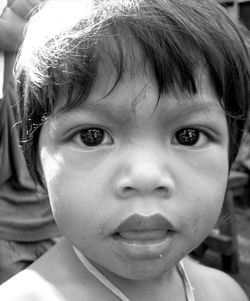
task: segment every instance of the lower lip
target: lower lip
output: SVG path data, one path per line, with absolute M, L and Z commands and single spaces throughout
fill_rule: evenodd
M 138 232 L 136 235 L 136 232 L 121 234 L 116 234 L 112 236 L 113 242 L 116 249 L 120 254 L 124 255 L 128 258 L 135 260 L 147 260 L 158 259 L 163 258 L 169 247 L 171 239 L 174 233 L 173 231 L 161 230 L 160 231 L 156 230 L 157 231 L 142 232 Z

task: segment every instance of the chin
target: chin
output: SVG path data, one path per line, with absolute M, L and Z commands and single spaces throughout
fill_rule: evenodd
M 131 280 L 138 281 L 142 281 L 154 279 L 161 277 L 167 272 L 171 270 L 174 265 L 174 264 L 169 267 L 169 265 L 166 265 L 163 260 L 159 259 L 157 263 L 143 263 L 133 265 L 132 269 L 125 272 L 127 273 L 120 276 L 124 278 Z

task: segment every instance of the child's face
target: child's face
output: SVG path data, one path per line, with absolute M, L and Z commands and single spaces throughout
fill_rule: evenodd
M 97 83 L 85 103 L 73 111 L 59 114 L 48 121 L 42 128 L 39 147 L 41 163 L 54 215 L 60 229 L 71 242 L 104 271 L 110 271 L 120 276 L 131 279 L 143 279 L 154 277 L 171 268 L 206 237 L 215 223 L 220 212 L 226 187 L 228 172 L 228 132 L 225 114 L 219 103 L 218 98 L 206 76 L 202 76 L 198 93 L 192 96 L 180 92 L 161 96 L 158 103 L 158 90 L 153 80 L 142 75 L 135 79 L 125 78 L 107 98 L 102 99 L 108 90 L 105 83 Z

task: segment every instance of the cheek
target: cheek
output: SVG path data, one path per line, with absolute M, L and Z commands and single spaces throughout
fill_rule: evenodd
M 98 176 L 92 176 L 87 172 L 83 172 L 79 170 L 72 169 L 65 161 L 62 156 L 49 153 L 43 150 L 41 157 L 42 166 L 52 210 L 55 219 L 60 230 L 68 237 L 77 235 L 75 229 L 79 229 L 80 240 L 81 239 L 88 236 L 88 234 L 94 235 L 98 232 L 101 222 L 100 216 L 105 213 L 105 208 L 101 207 L 104 192 L 101 185 L 98 180 Z M 100 220 L 99 224 L 95 221 Z
M 182 226 L 183 226 L 183 230 L 189 238 L 190 240 L 194 240 L 199 242 L 206 238 L 209 234 L 215 225 L 217 221 L 220 214 L 223 203 L 224 197 L 224 189 L 221 189 L 213 191 L 213 193 L 209 193 L 208 192 L 206 196 L 202 196 L 194 200 L 192 205 L 190 204 L 191 209 L 186 211 L 186 219 Z
M 195 236 L 199 231 L 204 232 L 208 232 L 209 234 L 210 229 L 212 229 L 216 223 L 220 213 L 221 209 L 221 202 L 217 200 L 211 201 L 210 199 L 210 203 L 199 207 L 199 210 L 195 210 L 193 211 L 193 215 L 190 222 L 191 226 L 191 231 Z
M 185 178 L 189 189 L 185 189 L 193 195 L 193 201 L 197 206 L 198 210 L 198 214 L 205 216 L 211 214 L 210 218 L 212 219 L 212 214 L 216 216 L 219 215 L 223 202 L 227 186 L 229 169 L 228 160 L 227 147 L 219 149 L 212 150 L 209 152 L 204 152 L 199 158 L 199 160 L 193 160 L 189 157 L 191 164 L 188 166 L 186 174 L 190 176 Z
M 226 155 L 214 157 L 211 153 L 209 158 L 202 158 L 205 160 L 201 160 L 199 166 L 195 161 L 191 170 L 188 166 L 187 173 L 190 176 L 183 179 L 183 183 L 185 183 L 185 189 L 182 193 L 186 198 L 179 198 L 183 200 L 182 214 L 183 216 L 183 230 L 191 241 L 193 239 L 197 240 L 197 238 L 201 240 L 207 236 L 216 223 L 220 214 L 223 203 L 227 185 L 228 173 L 228 163 Z M 192 173 L 193 169 L 196 171 Z
M 52 211 L 57 224 L 62 233 L 70 240 L 74 241 L 85 240 L 89 236 L 95 236 L 98 231 L 98 224 L 96 223 L 97 217 L 98 207 L 92 201 L 91 197 L 86 197 L 90 195 L 87 190 L 87 187 L 83 189 L 83 187 L 78 185 L 71 179 L 60 174 L 58 174 L 55 181 L 51 181 L 48 185 L 49 196 L 51 204 Z

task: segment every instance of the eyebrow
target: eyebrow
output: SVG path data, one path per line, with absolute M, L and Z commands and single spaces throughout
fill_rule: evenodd
M 163 111 L 165 111 L 170 121 L 174 119 L 178 116 L 183 117 L 197 115 L 206 113 L 210 115 L 212 114 L 221 115 L 224 111 L 220 103 L 220 102 L 209 96 L 204 95 L 200 101 L 196 101 L 187 99 L 181 99 L 177 100 L 175 105 L 172 108 L 170 107 L 163 108 Z M 120 122 L 126 121 L 131 115 L 136 116 L 133 109 L 133 102 L 127 111 L 124 113 L 124 106 L 119 107 L 115 110 L 109 108 L 108 100 L 103 99 L 94 103 L 92 102 L 88 103 L 86 102 L 75 108 L 66 112 L 62 115 L 70 115 L 70 113 L 88 112 L 92 112 L 98 114 L 109 116 L 112 120 Z M 152 116 L 154 115 L 154 111 L 152 111 Z M 156 108 L 160 104 L 156 104 Z
M 184 115 L 194 114 L 205 113 L 225 112 L 224 111 L 219 101 L 217 102 L 211 101 L 209 101 L 207 102 L 196 103 L 196 102 L 190 104 L 190 101 L 188 105 L 185 105 L 184 102 L 180 103 L 181 109 L 179 110 L 183 112 L 181 113 Z

